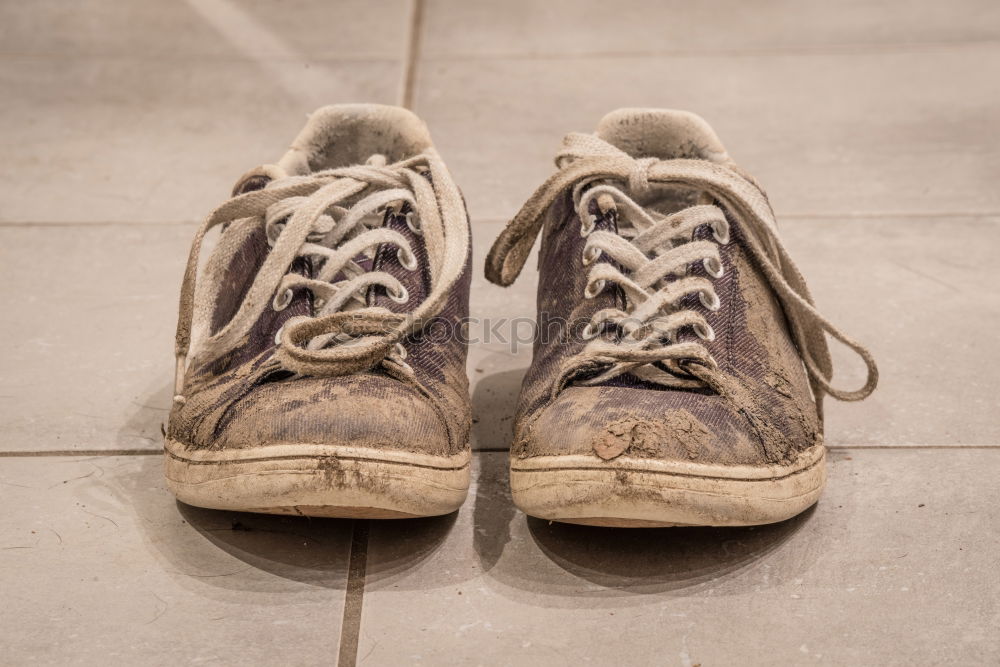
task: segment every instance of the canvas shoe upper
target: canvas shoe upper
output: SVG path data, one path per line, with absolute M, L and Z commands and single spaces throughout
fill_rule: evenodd
M 459 507 L 468 487 L 470 410 L 465 366 L 467 345 L 457 333 L 468 314 L 470 274 L 470 230 L 463 200 L 420 119 L 404 109 L 377 105 L 342 105 L 318 109 L 279 163 L 254 169 L 239 180 L 231 197 L 209 216 L 195 237 L 182 286 L 176 348 L 178 373 L 166 439 L 168 483 L 181 500 L 205 507 L 329 516 L 417 516 L 447 513 Z M 202 242 L 213 227 L 224 229 L 205 266 L 199 269 Z
M 626 108 L 605 116 L 595 135 L 569 134 L 557 159 L 558 172 L 539 188 L 494 244 L 487 261 L 487 278 L 504 285 L 516 278 L 538 233 L 543 236 L 539 253 L 538 338 L 519 400 L 511 463 L 513 499 L 526 513 L 549 519 L 609 525 L 738 525 L 779 521 L 801 511 L 816 501 L 825 479 L 821 408 L 826 393 L 843 400 L 861 400 L 875 388 L 878 372 L 870 354 L 819 315 L 801 275 L 781 245 L 772 211 L 761 188 L 735 165 L 708 124 L 692 113 Z M 830 384 L 832 367 L 825 335 L 829 333 L 856 351 L 868 366 L 868 381 L 857 391 L 841 391 Z

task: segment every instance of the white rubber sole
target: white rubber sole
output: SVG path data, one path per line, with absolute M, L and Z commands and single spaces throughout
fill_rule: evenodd
M 286 444 L 236 450 L 216 451 L 189 448 L 168 438 L 165 442 L 165 471 L 168 487 L 183 503 L 206 508 L 275 514 L 347 518 L 405 518 L 443 515 L 457 510 L 465 499 L 469 485 L 471 453 L 467 451 L 450 457 L 443 457 L 371 448 L 308 444 Z
M 532 457 L 511 462 L 510 481 L 514 502 L 526 514 L 547 520 L 590 525 L 624 527 L 698 526 L 746 526 L 779 522 L 799 514 L 817 501 L 825 484 L 825 445 L 816 445 L 802 452 L 796 460 L 788 465 L 750 466 L 709 465 L 683 461 L 671 462 L 620 457 L 608 462 L 586 455 Z

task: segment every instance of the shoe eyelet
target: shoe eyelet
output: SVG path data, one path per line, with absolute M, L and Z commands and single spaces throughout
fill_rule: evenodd
M 718 296 L 714 291 L 710 292 L 706 290 L 699 291 L 699 299 L 704 307 L 711 311 L 717 311 L 721 306 L 721 302 Z
M 282 220 L 275 223 L 266 229 L 266 238 L 269 247 L 273 248 L 276 243 L 278 238 L 285 228 L 287 222 L 286 220 Z
M 696 323 L 693 328 L 697 336 L 703 340 L 708 341 L 715 341 L 716 335 L 713 328 L 706 323 Z
M 394 351 L 396 356 L 401 360 L 405 360 L 408 355 L 406 348 L 400 343 L 396 343 L 394 347 Z
M 278 330 L 275 335 L 274 340 L 275 345 L 280 345 L 282 336 L 283 335 L 284 325 L 282 325 Z
M 272 302 L 272 307 L 274 311 L 279 312 L 288 307 L 293 299 L 294 295 L 293 291 L 289 288 L 283 292 L 276 295 Z
M 593 247 L 592 248 L 583 250 L 582 261 L 583 266 L 588 266 L 592 264 L 601 256 L 602 252 L 599 248 Z
M 415 215 L 414 211 L 408 211 L 405 215 L 407 227 L 415 234 L 418 236 L 423 236 L 423 232 L 421 227 L 417 223 L 415 219 Z
M 724 245 L 728 244 L 730 240 L 730 232 L 728 223 L 724 221 L 718 224 L 712 223 L 712 228 L 713 236 L 717 243 Z
M 603 278 L 587 284 L 584 293 L 584 298 L 591 299 L 597 296 L 600 292 L 604 290 L 606 282 Z
M 588 323 L 581 332 L 581 338 L 584 340 L 590 340 L 596 338 L 600 332 L 593 325 L 592 323 Z
M 415 255 L 411 252 L 405 250 L 405 249 L 401 247 L 397 249 L 396 257 L 398 261 L 403 268 L 411 272 L 417 270 L 417 260 Z
M 710 276 L 716 279 L 721 278 L 725 272 L 721 260 L 711 257 L 709 258 L 705 258 L 702 263 L 705 270 Z
M 597 216 L 591 215 L 588 218 L 587 222 L 582 222 L 580 234 L 584 238 L 588 237 L 594 230 L 596 226 L 597 220 Z
M 401 304 L 406 303 L 409 299 L 409 293 L 405 286 L 400 285 L 400 292 L 395 292 L 391 289 L 387 291 L 388 296 L 395 302 Z

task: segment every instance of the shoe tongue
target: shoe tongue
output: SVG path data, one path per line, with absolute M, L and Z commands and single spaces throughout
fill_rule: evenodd
M 725 163 L 731 160 L 718 137 L 705 120 L 692 113 L 678 110 L 658 109 L 626 108 L 611 112 L 600 121 L 596 132 L 597 136 L 636 158 L 651 157 L 662 159 L 699 159 Z

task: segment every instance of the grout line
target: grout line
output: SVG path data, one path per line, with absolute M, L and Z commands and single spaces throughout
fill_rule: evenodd
M 776 214 L 778 218 L 788 219 L 838 219 L 843 220 L 866 219 L 927 219 L 950 218 L 994 218 L 1000 216 L 1000 211 L 956 211 L 928 212 L 924 211 L 914 212 L 903 211 L 899 212 L 867 212 L 818 213 L 789 212 Z
M 1000 449 L 1000 444 L 894 444 L 874 445 L 856 444 L 854 445 L 827 445 L 827 450 L 943 450 L 966 449 Z M 473 454 L 488 453 L 504 453 L 509 452 L 509 448 L 501 447 L 492 447 L 490 448 L 478 448 L 473 450 Z
M 575 60 L 665 57 L 691 58 L 700 57 L 770 57 L 790 55 L 833 55 L 856 56 L 940 51 L 998 45 L 1000 41 L 994 38 L 968 40 L 952 40 L 875 43 L 846 43 L 815 46 L 793 45 L 772 48 L 659 50 L 568 52 L 549 53 L 543 52 L 441 53 L 425 56 L 423 60 L 436 62 L 447 61 L 554 60 Z M 0 59 L 56 61 L 101 60 L 121 60 L 164 63 L 179 61 L 197 61 L 201 63 L 258 63 L 260 58 L 229 54 L 161 54 L 81 52 L 54 52 L 8 51 L 0 50 Z M 279 53 L 261 55 L 270 62 L 296 64 L 311 63 L 355 63 L 360 62 L 383 63 L 399 62 L 396 56 L 373 53 L 314 54 L 291 55 Z M 415 4 L 423 4 L 423 0 L 415 0 Z
M 803 44 L 772 48 L 712 49 L 656 49 L 631 51 L 549 52 L 529 52 L 455 53 L 433 54 L 426 56 L 424 60 L 437 62 L 516 61 L 530 60 L 545 61 L 573 61 L 602 59 L 657 58 L 730 58 L 798 56 L 850 56 L 893 55 L 917 53 L 932 53 L 944 50 L 961 50 L 1000 45 L 1000 40 L 992 38 L 978 40 L 871 43 L 848 43 L 813 46 Z
M 136 456 L 163 455 L 163 449 L 81 449 L 77 450 L 56 450 L 0 451 L 0 458 L 33 457 L 61 457 L 84 456 L 90 457 L 97 456 Z
M 174 51 L 164 55 L 152 54 L 100 53 L 40 53 L 9 51 L 0 51 L 0 59 L 47 61 L 130 61 L 142 63 L 180 63 L 194 62 L 209 66 L 216 63 L 234 63 L 257 64 L 264 60 L 270 63 L 297 65 L 325 64 L 390 63 L 398 62 L 398 56 L 391 55 L 356 53 L 348 53 L 337 55 L 292 55 L 273 53 L 262 53 L 257 57 L 234 55 L 203 55 L 193 54 L 187 55 Z
M 415 85 L 418 62 L 420 58 L 421 42 L 425 5 L 423 0 L 412 0 L 412 9 L 407 51 L 404 66 L 404 76 L 401 94 L 401 106 L 412 110 L 413 106 Z
M 867 445 L 865 444 L 827 445 L 827 450 L 941 450 L 964 449 L 996 449 L 1000 448 L 1000 444 L 876 444 Z
M 198 226 L 198 221 L 163 221 L 141 222 L 117 221 L 89 221 L 69 222 L 47 221 L 0 221 L 0 229 L 5 227 L 12 228 L 51 227 L 55 228 L 70 227 L 130 227 L 138 229 L 145 227 L 173 227 Z
M 346 587 L 338 656 L 337 667 L 354 667 L 357 662 L 367 563 L 367 555 L 369 528 L 370 522 L 366 519 L 354 519 L 353 526 Z

